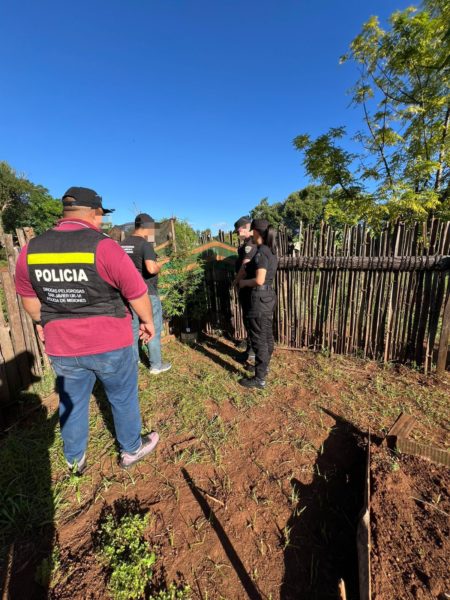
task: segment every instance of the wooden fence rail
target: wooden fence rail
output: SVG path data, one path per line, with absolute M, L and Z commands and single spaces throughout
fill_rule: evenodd
M 276 282 L 278 300 L 275 318 L 276 341 L 282 346 L 357 355 L 371 358 L 417 364 L 429 373 L 437 363 L 437 371 L 442 372 L 447 364 L 450 324 L 450 223 L 433 220 L 428 223 L 417 223 L 411 226 L 398 223 L 376 235 L 361 225 L 337 231 L 324 223 L 318 228 L 300 226 L 299 241 L 289 245 L 293 253 L 289 256 L 280 256 Z M 208 301 L 207 330 L 223 329 L 239 339 L 245 336 L 237 295 L 231 284 L 234 276 L 232 265 L 225 263 L 207 265 L 206 286 Z M 289 246 L 284 238 L 284 250 Z

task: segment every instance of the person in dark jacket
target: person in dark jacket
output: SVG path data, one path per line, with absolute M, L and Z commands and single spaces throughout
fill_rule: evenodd
M 235 231 L 238 235 L 240 241 L 238 249 L 238 256 L 235 267 L 236 271 L 236 275 L 234 285 L 238 286 L 238 296 L 241 307 L 244 325 L 247 332 L 247 337 L 243 342 L 241 349 L 243 350 L 242 357 L 243 362 L 254 363 L 255 357 L 251 342 L 249 333 L 248 314 L 250 306 L 250 299 L 251 289 L 246 287 L 239 289 L 239 281 L 245 277 L 245 268 L 255 255 L 257 250 L 257 246 L 253 241 L 252 233 L 250 228 L 251 220 L 249 216 L 242 216 L 234 225 Z
M 250 225 L 253 232 L 253 240 L 257 247 L 256 254 L 245 267 L 245 277 L 239 281 L 240 289 L 250 288 L 250 299 L 247 320 L 251 342 L 255 353 L 255 375 L 250 378 L 241 379 L 240 384 L 248 388 L 264 389 L 266 384 L 266 378 L 270 361 L 274 348 L 273 323 L 273 317 L 276 305 L 276 296 L 273 286 L 278 264 L 276 253 L 276 239 L 275 232 L 266 219 L 254 219 Z
M 155 232 L 156 223 L 152 217 L 145 213 L 140 213 L 135 220 L 135 229 L 131 235 L 127 237 L 121 242 L 121 246 L 129 256 L 146 283 L 148 288 L 148 294 L 151 302 L 155 334 L 147 344 L 150 367 L 150 374 L 158 375 L 171 369 L 171 363 L 163 361 L 161 347 L 161 337 L 163 325 L 163 312 L 158 290 L 158 274 L 161 268 L 161 264 L 157 262 L 158 258 L 154 250 Z M 139 316 L 133 312 L 133 328 L 135 344 L 134 345 L 136 361 L 139 361 Z

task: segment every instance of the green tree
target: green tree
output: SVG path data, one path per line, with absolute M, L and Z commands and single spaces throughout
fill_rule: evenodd
M 289 195 L 282 205 L 281 213 L 284 225 L 292 232 L 296 231 L 299 227 L 300 221 L 309 224 L 316 225 L 324 218 L 324 211 L 330 192 L 328 186 L 319 186 L 311 185 Z
M 253 207 L 255 208 L 250 211 L 250 216 L 253 218 L 260 218 L 268 220 L 272 226 L 277 227 L 281 224 L 283 220 L 282 213 L 282 203 L 278 202 L 271 205 L 268 201 L 268 198 L 263 198 L 257 206 Z
M 198 239 L 197 235 L 195 231 L 190 225 L 187 220 L 180 219 L 176 219 L 174 224 L 176 241 L 177 251 L 177 255 L 184 255 L 188 253 L 193 248 L 198 245 Z
M 303 162 L 306 172 L 315 180 L 330 186 L 334 193 L 326 212 L 329 218 L 343 219 L 348 223 L 362 218 L 374 224 L 391 219 L 426 219 L 431 213 L 446 217 L 450 212 L 449 126 L 450 112 L 450 5 L 447 0 L 426 0 L 423 9 L 410 8 L 391 14 L 388 30 L 382 28 L 377 17 L 372 17 L 364 24 L 361 32 L 351 43 L 349 52 L 342 58 L 342 62 L 351 60 L 357 63 L 360 76 L 352 91 L 353 103 L 360 108 L 364 126 L 353 139 L 362 146 L 359 152 L 352 153 L 343 148 L 341 141 L 346 135 L 345 127 L 334 128 L 313 140 L 305 133 L 295 138 L 294 146 L 303 153 Z
M 15 171 L 5 162 L 0 162 L 0 210 L 1 216 L 0 231 L 13 232 L 17 227 L 32 226 L 36 233 L 40 233 L 53 226 L 61 215 L 61 202 L 53 198 L 45 187 L 37 185 L 25 178 L 17 175 Z

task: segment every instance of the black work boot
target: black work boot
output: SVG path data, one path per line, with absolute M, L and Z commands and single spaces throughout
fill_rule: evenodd
M 244 387 L 249 388 L 261 389 L 265 389 L 265 384 L 266 386 L 265 380 L 259 379 L 259 378 L 255 376 L 256 377 L 247 378 L 243 378 L 239 380 L 239 384 Z
M 248 364 L 245 368 L 247 372 L 253 376 L 256 376 L 256 366 L 251 364 Z M 264 380 L 269 374 L 269 369 L 267 369 L 266 372 Z

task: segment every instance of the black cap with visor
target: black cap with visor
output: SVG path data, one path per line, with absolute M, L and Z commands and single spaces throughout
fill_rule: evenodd
M 89 188 L 79 187 L 70 187 L 65 193 L 62 198 L 63 208 L 78 207 L 96 209 L 101 209 L 105 215 L 114 212 L 114 209 L 108 209 L 103 207 L 102 202 L 102 197 L 98 195 L 95 191 Z

